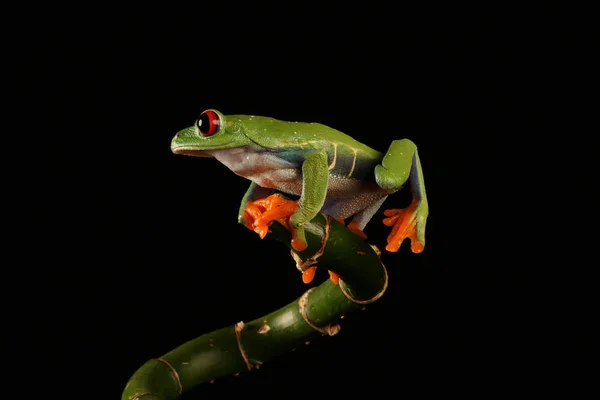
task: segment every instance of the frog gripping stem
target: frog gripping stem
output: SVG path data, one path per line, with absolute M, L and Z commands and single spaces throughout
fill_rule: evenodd
M 244 224 L 259 234 L 261 240 L 265 237 L 269 228 L 269 224 L 273 221 L 277 221 L 288 229 L 292 235 L 291 244 L 295 251 L 304 251 L 307 245 L 305 236 L 303 230 L 293 229 L 290 220 L 292 216 L 296 214 L 299 208 L 298 201 L 289 200 L 277 193 L 265 198 L 246 203 L 244 211 Z
M 224 377 L 259 368 L 263 364 L 320 336 L 332 336 L 339 332 L 341 319 L 351 312 L 362 309 L 382 296 L 388 286 L 388 276 L 377 248 L 368 244 L 363 229 L 388 196 L 410 182 L 413 200 L 407 208 L 386 210 L 384 224 L 392 227 L 386 249 L 396 253 L 406 238 L 410 239 L 412 252 L 419 253 L 424 249 L 425 224 L 428 210 L 422 171 L 415 143 L 407 139 L 394 140 L 385 155 L 335 129 L 316 123 L 282 121 L 267 117 L 250 115 L 225 115 L 214 109 L 208 109 L 201 113 L 193 125 L 179 131 L 171 141 L 171 149 L 174 154 L 215 158 L 235 173 L 252 181 L 238 209 L 238 222 L 265 238 L 277 240 L 289 248 L 292 259 L 305 284 L 312 284 L 319 266 L 329 271 L 329 278 L 317 287 L 311 287 L 295 301 L 271 313 L 246 323 L 241 322 L 200 336 L 159 357 L 149 360 L 138 369 L 128 381 L 122 394 L 122 400 L 174 400 L 193 387 Z M 297 196 L 299 200 L 289 200 L 284 194 Z M 352 221 L 346 227 L 345 220 L 351 217 Z
M 296 213 L 299 207 L 297 201 L 289 200 L 284 197 L 281 194 L 277 193 L 268 197 L 249 202 L 245 205 L 244 214 L 244 218 L 246 226 L 258 233 L 261 239 L 264 239 L 268 233 L 269 225 L 272 221 L 277 221 L 285 226 L 289 226 L 289 217 Z

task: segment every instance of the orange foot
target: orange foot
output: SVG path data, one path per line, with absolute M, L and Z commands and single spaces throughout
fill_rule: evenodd
M 411 241 L 411 248 L 412 252 L 417 254 L 423 251 L 424 247 L 424 242 L 417 239 L 417 218 L 419 211 L 418 207 L 419 203 L 415 198 L 408 207 L 404 209 L 389 209 L 384 211 L 384 215 L 388 217 L 382 220 L 386 226 L 393 226 L 392 230 L 388 236 L 386 250 L 392 252 L 397 252 L 403 241 L 408 237 Z
M 297 251 L 304 251 L 308 245 L 297 237 L 294 229 L 292 229 L 289 223 L 289 217 L 296 213 L 299 207 L 298 201 L 286 199 L 280 194 L 276 193 L 265 198 L 246 203 L 244 217 L 245 225 L 260 235 L 262 240 L 268 232 L 269 224 L 273 221 L 277 221 L 292 233 L 292 247 Z

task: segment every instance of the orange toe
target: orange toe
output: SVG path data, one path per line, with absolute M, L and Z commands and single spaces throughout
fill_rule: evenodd
M 332 271 L 329 270 L 330 279 L 333 284 L 337 285 L 339 284 L 340 276 L 336 273 Z
M 301 252 L 307 249 L 308 246 L 306 242 L 302 240 L 297 237 L 295 231 L 292 231 L 292 237 L 291 244 L 292 248 L 296 251 Z
M 358 223 L 354 222 L 350 222 L 347 227 L 350 230 L 356 234 L 363 239 L 367 239 L 367 235 L 358 227 Z
M 317 267 L 316 266 L 312 266 L 305 270 L 302 274 L 302 280 L 305 284 L 309 284 L 314 278 Z

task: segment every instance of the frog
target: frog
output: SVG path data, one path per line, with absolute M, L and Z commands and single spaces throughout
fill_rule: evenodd
M 365 228 L 389 196 L 410 185 L 411 201 L 406 208 L 391 208 L 383 211 L 383 224 L 391 227 L 385 250 L 393 253 L 398 251 L 405 239 L 410 240 L 410 250 L 417 255 L 424 250 L 426 222 L 429 214 L 423 171 L 415 142 L 407 138 L 393 140 L 385 152 L 377 150 L 330 126 L 315 122 L 287 121 L 265 116 L 238 114 L 224 114 L 216 109 L 206 109 L 200 113 L 194 124 L 179 130 L 171 140 L 172 154 L 216 159 L 235 174 L 251 182 L 242 198 L 238 213 L 238 222 L 257 233 L 262 239 L 268 234 L 270 222 L 279 221 L 291 231 L 291 248 L 300 253 L 307 248 L 304 225 L 320 213 L 336 219 L 362 238 L 366 240 Z M 315 266 L 303 271 L 302 280 L 309 284 L 314 277 Z M 335 283 L 339 282 L 339 276 L 329 270 L 331 280 Z

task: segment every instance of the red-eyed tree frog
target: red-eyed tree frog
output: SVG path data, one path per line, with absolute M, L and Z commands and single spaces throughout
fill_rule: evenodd
M 307 247 L 303 225 L 321 212 L 345 223 L 350 218 L 348 228 L 364 238 L 364 228 L 389 195 L 399 190 L 409 181 L 413 200 L 406 209 L 385 209 L 383 223 L 393 227 L 387 239 L 386 251 L 396 252 L 405 238 L 411 239 L 411 250 L 418 254 L 424 249 L 426 220 L 428 216 L 428 206 L 423 175 L 416 145 L 409 139 L 393 140 L 386 153 L 379 152 L 337 130 L 319 123 L 289 122 L 261 116 L 243 115 L 225 115 L 212 108 L 201 113 L 193 125 L 178 132 L 172 140 L 170 149 L 176 154 L 215 158 L 236 174 L 248 179 L 251 183 L 241 202 L 238 215 L 239 222 L 258 233 L 262 239 L 268 233 L 268 224 L 275 219 L 285 224 L 292 233 L 292 248 L 299 252 Z M 314 277 L 314 267 L 303 273 L 303 280 L 308 283 Z M 296 200 L 286 199 L 281 193 L 295 196 Z M 332 281 L 336 282 L 340 278 L 330 272 Z

